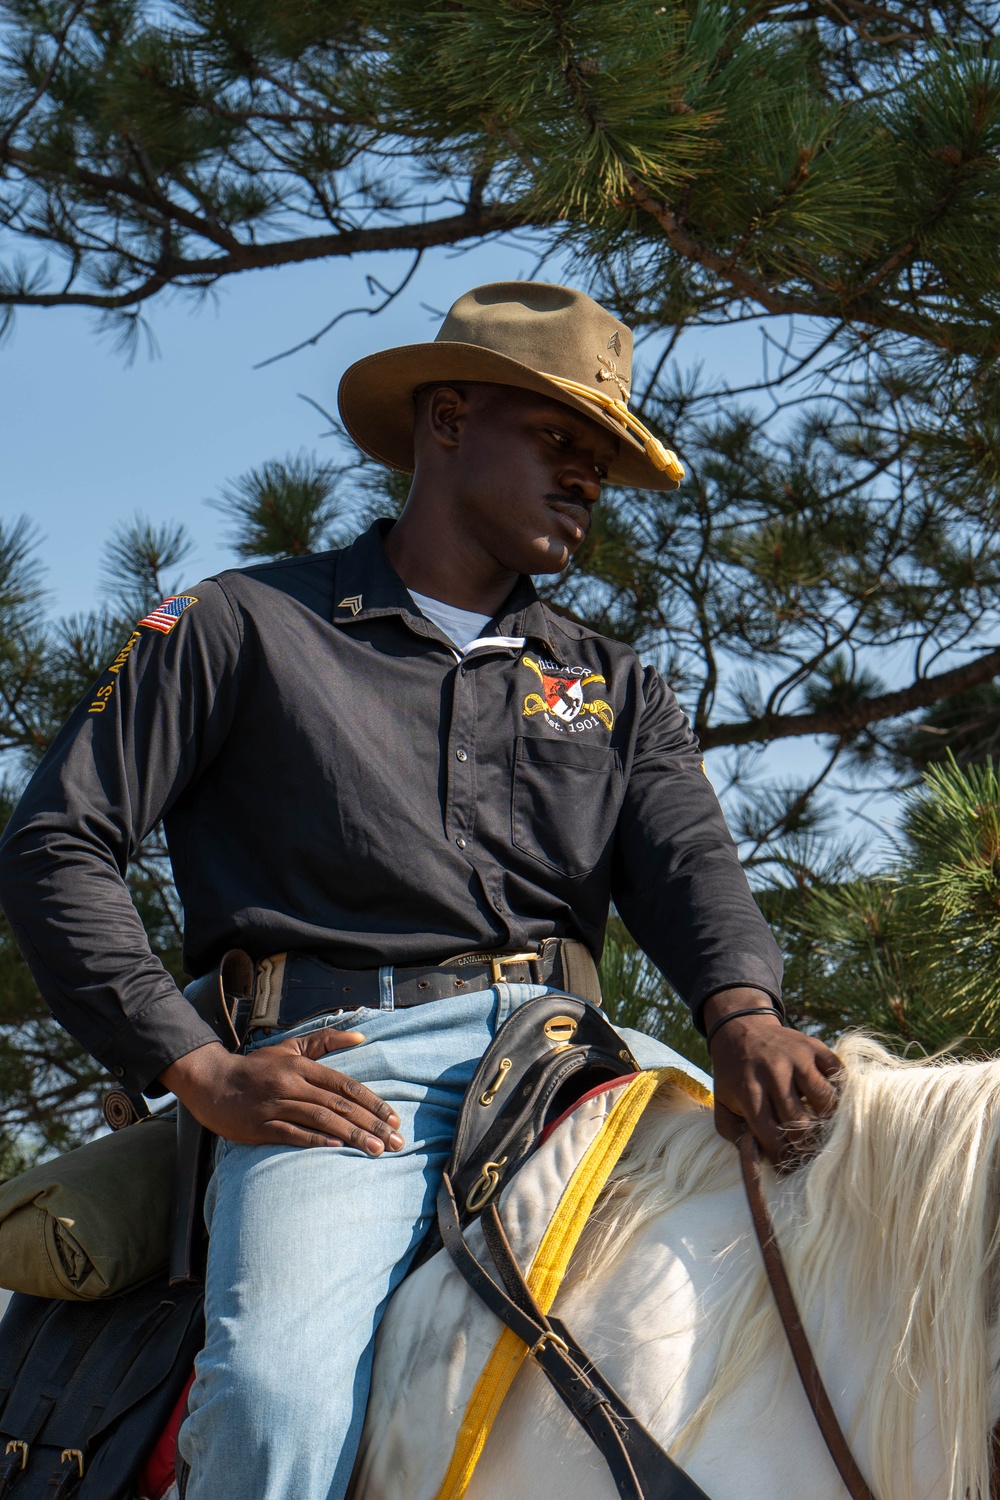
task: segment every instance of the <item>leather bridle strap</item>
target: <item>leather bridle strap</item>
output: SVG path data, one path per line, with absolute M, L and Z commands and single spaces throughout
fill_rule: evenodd
M 488 1206 L 481 1219 L 490 1254 L 505 1287 L 499 1285 L 474 1255 L 462 1234 L 452 1182 L 445 1172 L 437 1201 L 438 1221 L 443 1243 L 460 1274 L 492 1313 L 525 1343 L 565 1404 L 604 1456 L 621 1500 L 708 1500 L 707 1496 L 653 1439 L 557 1319 L 549 1318 L 538 1305 L 512 1253 L 494 1204 Z
M 843 1482 L 853 1500 L 876 1500 L 860 1472 L 838 1420 L 820 1374 L 799 1314 L 783 1260 L 776 1241 L 774 1225 L 764 1191 L 761 1175 L 759 1149 L 755 1140 L 748 1130 L 744 1130 L 738 1142 L 743 1178 L 754 1228 L 761 1250 L 768 1279 L 780 1319 L 807 1398 L 822 1436 Z
M 530 1290 L 509 1243 L 495 1201 L 482 1214 L 480 1222 L 488 1250 L 511 1298 L 520 1306 L 528 1307 L 549 1325 L 566 1346 L 566 1351 L 580 1373 L 594 1388 L 586 1400 L 606 1409 L 611 1423 L 612 1443 L 623 1446 L 638 1482 L 643 1500 L 709 1500 L 705 1494 L 659 1445 L 577 1343 L 564 1323 L 554 1315 L 546 1318 Z M 606 1459 L 605 1443 L 587 1427 L 588 1432 Z

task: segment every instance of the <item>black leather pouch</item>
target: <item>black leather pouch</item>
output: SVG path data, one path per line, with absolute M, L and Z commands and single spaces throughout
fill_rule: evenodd
M 131 1500 L 138 1474 L 164 1428 L 180 1396 L 204 1337 L 203 1299 L 199 1288 L 171 1289 L 164 1276 L 119 1297 L 87 1302 L 54 1301 L 15 1293 L 0 1324 L 0 1500 Z

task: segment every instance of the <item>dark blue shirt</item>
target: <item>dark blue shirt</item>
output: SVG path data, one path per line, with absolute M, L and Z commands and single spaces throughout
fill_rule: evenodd
M 185 965 L 193 976 L 205 972 L 233 945 L 257 957 L 298 948 L 345 968 L 434 963 L 468 949 L 524 950 L 553 935 L 580 939 L 599 957 L 611 899 L 637 941 L 697 1013 L 709 993 L 741 983 L 779 994 L 781 960 L 747 884 L 687 721 L 662 678 L 629 648 L 550 612 L 523 578 L 484 638 L 463 656 L 420 612 L 386 558 L 379 522 L 347 549 L 220 574 L 166 604 L 142 621 L 60 733 L 23 795 L 0 846 L 0 897 L 44 998 L 84 1047 L 133 1089 L 146 1089 L 170 1062 L 214 1038 L 152 953 L 122 877 L 138 844 L 162 817 L 185 922 Z

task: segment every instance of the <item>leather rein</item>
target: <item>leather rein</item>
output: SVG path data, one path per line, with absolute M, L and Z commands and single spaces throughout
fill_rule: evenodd
M 775 1229 L 762 1185 L 759 1148 L 749 1131 L 744 1130 L 739 1139 L 738 1146 L 747 1199 L 773 1297 L 801 1382 L 822 1436 L 843 1482 L 853 1500 L 876 1500 L 855 1461 L 826 1391 L 802 1323 L 775 1235 Z M 992 1464 L 989 1500 L 1000 1500 L 1000 1423 L 999 1419 L 992 1430 Z
M 818 1427 L 840 1476 L 852 1500 L 876 1500 L 860 1471 L 836 1415 L 819 1371 L 801 1319 L 775 1235 L 775 1228 L 762 1183 L 759 1147 L 749 1131 L 744 1129 L 738 1141 L 741 1168 L 752 1220 L 774 1301 L 804 1390 Z

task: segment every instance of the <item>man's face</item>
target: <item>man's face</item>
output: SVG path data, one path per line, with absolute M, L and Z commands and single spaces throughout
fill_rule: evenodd
M 418 428 L 426 426 L 418 441 L 438 439 L 449 453 L 449 521 L 466 541 L 507 569 L 517 573 L 546 574 L 563 570 L 589 530 L 591 511 L 599 498 L 603 482 L 618 453 L 619 440 L 600 424 L 552 399 L 516 388 L 489 384 L 465 384 L 458 388 L 442 387 L 423 393 L 418 405 Z

